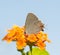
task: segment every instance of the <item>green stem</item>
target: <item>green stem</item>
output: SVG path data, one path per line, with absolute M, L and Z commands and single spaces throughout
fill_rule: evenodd
M 22 49 L 17 51 L 21 52 L 22 55 L 25 55 L 24 49 Z
M 32 45 L 29 46 L 30 48 L 31 55 L 32 55 Z
M 25 53 L 22 49 L 21 54 L 24 55 L 25 55 Z

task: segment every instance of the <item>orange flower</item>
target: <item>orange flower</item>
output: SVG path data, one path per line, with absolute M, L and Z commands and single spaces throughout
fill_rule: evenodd
M 51 42 L 48 38 L 48 35 L 46 34 L 44 34 L 44 39 L 48 42 L 50 43 Z
M 43 36 L 43 32 L 41 31 L 35 35 L 38 37 L 36 38 L 41 39 Z
M 19 50 L 23 49 L 26 45 L 26 40 L 23 38 L 20 38 L 16 43 L 18 51 Z
M 9 30 L 8 29 L 8 34 L 1 40 L 6 40 L 7 42 L 11 42 L 15 35 L 15 30 L 13 29 Z
M 50 42 L 50 40 L 48 40 L 48 35 L 45 33 L 41 31 L 37 34 L 36 33 L 37 38 L 42 41 L 46 41 Z
M 45 43 L 40 40 L 38 41 L 37 41 L 36 45 L 41 49 L 45 49 L 45 45 L 46 47 Z
M 36 42 L 37 40 L 36 36 L 34 34 L 30 34 L 29 36 L 28 34 L 27 40 L 31 42 Z
M 8 34 L 1 40 L 6 40 L 8 42 L 12 42 L 10 41 L 15 40 L 19 38 L 23 35 L 24 35 L 24 28 L 21 28 L 15 25 L 16 26 L 12 26 L 14 27 L 10 30 L 8 30 Z
M 25 28 L 23 26 L 22 28 L 15 25 L 16 26 L 12 26 L 14 27 L 10 30 L 8 30 L 8 34 L 1 40 L 7 40 L 5 41 L 10 42 L 14 40 L 16 41 L 17 49 L 20 50 L 24 48 L 28 43 L 28 41 L 32 43 L 34 43 L 34 45 L 36 45 L 41 49 L 45 49 L 45 45 L 46 46 L 44 42 L 46 41 L 50 42 L 50 40 L 48 40 L 48 35 L 45 33 L 41 31 L 40 32 L 36 34 L 32 34 L 28 35 L 29 34 L 24 34 Z

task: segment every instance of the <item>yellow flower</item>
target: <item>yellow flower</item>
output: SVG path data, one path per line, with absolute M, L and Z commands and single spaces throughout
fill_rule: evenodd
M 31 42 L 36 42 L 37 40 L 36 36 L 34 34 L 30 34 L 29 36 L 28 34 L 27 40 Z

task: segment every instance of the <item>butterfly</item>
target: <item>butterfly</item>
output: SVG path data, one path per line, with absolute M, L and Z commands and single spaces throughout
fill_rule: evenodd
M 29 35 L 30 34 L 35 34 L 41 31 L 45 31 L 44 30 L 43 27 L 44 29 L 44 24 L 40 21 L 42 20 L 39 20 L 37 16 L 34 16 L 36 15 L 32 13 L 28 13 L 25 24 L 25 33 Z

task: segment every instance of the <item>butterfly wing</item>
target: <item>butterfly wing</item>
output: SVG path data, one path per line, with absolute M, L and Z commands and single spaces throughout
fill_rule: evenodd
M 43 30 L 44 26 L 44 24 L 39 20 L 38 19 L 33 13 L 29 13 L 27 16 L 25 24 L 25 30 L 26 34 L 33 34 L 34 32 L 34 34 L 38 33 L 38 32 Z

